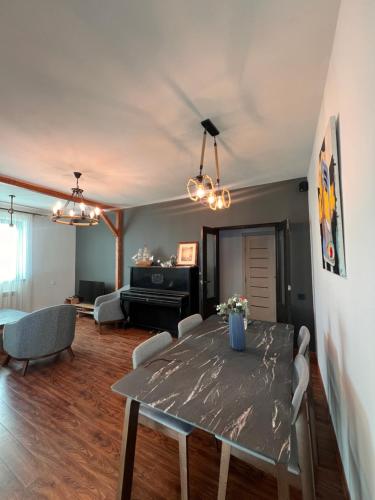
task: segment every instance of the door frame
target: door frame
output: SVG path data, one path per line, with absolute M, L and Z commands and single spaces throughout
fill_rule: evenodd
M 219 253 L 219 234 L 220 232 L 218 228 L 207 226 L 202 226 L 201 231 L 202 264 L 201 277 L 200 284 L 201 282 L 201 313 L 204 318 L 208 317 L 213 310 L 220 297 L 220 273 L 219 264 L 220 260 Z M 207 276 L 207 234 L 212 234 L 216 236 L 216 248 L 215 279 L 214 298 L 210 299 L 207 298 L 207 283 L 208 285 Z
M 289 218 L 279 222 L 253 224 L 222 226 L 208 227 L 212 230 L 217 231 L 217 246 L 216 250 L 218 283 L 217 284 L 217 294 L 220 300 L 220 244 L 219 246 L 220 231 L 235 230 L 241 230 L 261 228 L 274 228 L 275 232 L 276 258 L 276 299 L 277 321 L 288 322 L 292 322 L 291 305 L 290 263 L 290 227 Z M 285 304 L 281 309 L 280 305 L 282 302 L 281 292 L 282 282 L 280 272 L 281 257 L 279 248 L 277 242 L 278 240 L 277 235 L 280 230 L 284 230 L 284 257 L 283 261 L 284 273 L 284 290 Z M 202 226 L 201 236 L 202 260 L 201 281 L 202 287 L 201 306 L 201 310 L 204 315 L 205 307 L 203 288 L 204 275 L 206 274 L 207 250 L 204 245 L 203 228 L 208 226 Z

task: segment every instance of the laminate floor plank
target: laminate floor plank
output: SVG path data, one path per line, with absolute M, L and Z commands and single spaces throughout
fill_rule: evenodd
M 137 345 L 150 337 L 150 332 L 138 329 L 118 329 L 107 326 L 100 335 L 91 318 L 78 318 L 74 346 L 75 357 L 71 362 L 68 354 L 63 353 L 53 358 L 31 363 L 25 377 L 21 376 L 21 364 L 13 361 L 9 367 L 0 369 L 0 500 L 113 500 L 116 494 L 124 405 L 124 400 L 110 390 L 111 385 L 132 368 L 131 353 Z M 137 440 L 132 497 L 136 500 L 174 500 L 180 497 L 178 450 L 177 442 L 140 425 Z M 313 360 L 311 364 L 315 407 L 317 418 L 318 443 L 320 463 L 317 476 L 317 498 L 333 500 L 345 498 L 337 457 L 338 452 L 318 369 Z M 213 438 L 202 431 L 196 430 L 191 436 L 189 446 L 191 500 L 216 500 L 220 458 Z M 243 500 L 247 499 L 266 500 L 277 498 L 277 487 L 274 479 L 232 457 L 230 465 L 227 499 Z M 292 489 L 291 500 L 301 500 L 301 492 Z M 0 354 L 0 363 L 5 355 Z

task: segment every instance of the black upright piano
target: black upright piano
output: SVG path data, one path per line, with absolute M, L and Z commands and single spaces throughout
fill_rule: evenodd
M 121 306 L 124 312 L 125 317 L 128 317 L 130 325 L 155 330 L 166 330 L 173 334 L 177 334 L 177 325 L 180 320 L 199 311 L 199 268 L 195 266 L 191 267 L 182 266 L 167 268 L 154 266 L 150 267 L 131 267 L 130 288 L 122 292 L 120 296 Z

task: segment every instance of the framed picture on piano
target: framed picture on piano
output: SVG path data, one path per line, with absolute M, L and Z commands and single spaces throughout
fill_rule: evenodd
M 198 240 L 193 242 L 179 242 L 177 250 L 177 266 L 193 266 L 197 265 L 198 255 Z

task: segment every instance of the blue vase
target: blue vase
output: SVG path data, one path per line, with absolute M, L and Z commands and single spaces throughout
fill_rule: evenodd
M 243 315 L 242 313 L 232 312 L 229 315 L 229 331 L 230 345 L 232 349 L 239 351 L 244 351 L 246 348 L 246 342 L 244 326 Z

